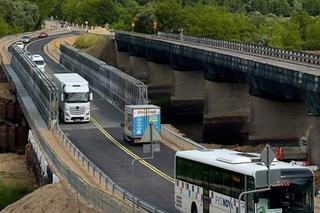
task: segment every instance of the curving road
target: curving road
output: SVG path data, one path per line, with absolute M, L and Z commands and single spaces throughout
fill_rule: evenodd
M 91 114 L 93 118 L 89 124 L 60 124 L 64 131 L 78 148 L 93 162 L 111 178 L 122 187 L 131 192 L 132 187 L 131 164 L 132 160 L 137 157 L 149 157 L 142 153 L 142 146 L 129 146 L 123 139 L 120 124 L 123 120 L 123 115 L 120 111 L 97 94 L 94 94 L 94 99 L 91 105 Z M 174 192 L 173 176 L 174 164 L 174 151 L 161 143 L 161 152 L 155 154 L 155 158 L 144 163 L 135 163 L 135 195 L 156 206 L 168 212 L 177 212 L 174 206 L 174 200 L 173 196 Z M 43 47 L 58 36 L 53 36 L 48 38 L 35 41 L 28 46 L 28 50 L 33 53 L 37 53 L 42 55 L 47 63 L 46 72 L 51 76 L 55 73 L 68 72 L 65 68 L 57 64 L 44 54 Z

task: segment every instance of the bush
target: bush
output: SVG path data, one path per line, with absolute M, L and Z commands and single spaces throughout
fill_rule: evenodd
M 86 49 L 95 45 L 99 43 L 103 42 L 104 39 L 103 36 L 96 35 L 87 33 L 80 36 L 76 41 L 74 45 L 77 48 L 82 49 Z
M 29 186 L 24 185 L 20 184 L 8 184 L 8 185 L 1 182 L 0 183 L 0 211 L 10 204 L 15 202 L 24 196 L 34 190 Z

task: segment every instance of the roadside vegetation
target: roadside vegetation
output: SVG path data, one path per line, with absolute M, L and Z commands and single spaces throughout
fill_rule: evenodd
M 27 194 L 35 190 L 35 187 L 33 177 L 27 170 L 25 162 L 25 157 L 22 155 L 18 155 L 10 153 L 4 153 L 0 155 L 0 211 L 8 205 L 15 202 Z
M 12 184 L 0 182 L 0 211 L 10 204 L 15 202 L 24 196 L 28 194 L 33 191 L 33 188 L 25 184 L 19 183 Z
M 0 5 L 0 36 L 12 33 L 33 30 L 39 28 L 44 18 L 51 17 L 73 23 L 84 24 L 86 20 L 91 25 L 107 26 L 119 30 L 133 30 L 131 25 L 134 21 L 134 30 L 143 33 L 153 33 L 153 22 L 157 21 L 157 31 L 180 33 L 182 28 L 184 34 L 232 41 L 237 41 L 287 49 L 302 50 L 320 50 L 320 0 L 27 0 L 1 0 Z
M 103 36 L 93 34 L 89 34 L 87 33 L 82 35 L 75 41 L 74 45 L 75 47 L 81 49 L 85 49 L 101 44 L 103 44 L 104 40 L 105 40 Z

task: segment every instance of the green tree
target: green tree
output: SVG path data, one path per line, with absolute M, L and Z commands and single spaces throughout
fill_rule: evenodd
M 37 24 L 39 20 L 39 10 L 38 6 L 34 3 L 31 3 L 27 1 L 23 0 L 19 1 L 13 1 L 12 4 L 12 11 L 10 11 L 9 19 L 8 22 L 9 22 L 11 26 L 19 27 L 24 31 L 29 31 L 33 29 Z
M 296 23 L 299 27 L 300 34 L 302 39 L 304 40 L 305 39 L 306 29 L 311 20 L 310 16 L 306 13 L 308 12 L 300 11 L 299 12 L 295 12 L 290 18 L 292 22 Z
M 301 49 L 302 43 L 298 25 L 292 22 L 286 22 L 282 23 L 277 23 L 273 28 L 273 33 L 272 33 L 270 41 L 269 46 L 275 47 L 283 49 L 297 50 Z
M 304 42 L 303 48 L 309 50 L 319 50 L 320 48 L 320 21 L 318 17 L 317 19 L 312 21 L 306 28 L 306 36 L 305 34 L 306 39 L 305 44 Z
M 304 0 L 303 4 L 302 2 L 303 7 L 310 15 L 314 16 L 319 15 L 320 11 L 320 0 Z
M 94 15 L 94 23 L 98 25 L 102 25 L 106 23 L 110 23 L 116 20 L 118 20 L 117 19 L 119 15 L 119 5 L 113 0 L 96 0 L 90 7 L 88 12 L 93 11 L 95 11 Z
M 57 4 L 57 0 L 29 0 L 27 1 L 36 3 L 39 8 L 40 18 L 42 19 L 47 18 L 49 13 L 52 11 L 53 11 Z
M 8 34 L 9 34 L 9 26 L 1 16 L 0 19 L 0 37 L 4 36 Z
M 181 10 L 182 8 L 180 4 L 175 0 L 165 0 L 160 2 L 155 5 L 155 14 L 156 18 L 158 21 L 160 30 L 162 31 L 169 32 L 177 32 L 179 28 L 183 27 L 182 26 L 182 21 L 179 17 L 181 14 Z
M 149 34 L 153 33 L 152 24 L 155 19 L 154 11 L 152 8 L 148 8 L 150 9 L 143 10 L 135 16 L 134 20 L 135 22 L 135 31 L 140 32 L 149 33 Z
M 263 14 L 266 14 L 270 12 L 269 7 L 268 1 L 264 0 L 251 0 L 249 4 L 248 11 L 258 11 Z
M 270 11 L 274 14 L 280 16 L 280 15 L 288 17 L 290 14 L 290 6 L 287 1 L 288 0 L 270 0 Z

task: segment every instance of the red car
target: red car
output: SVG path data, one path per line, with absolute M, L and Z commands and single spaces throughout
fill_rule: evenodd
M 38 36 L 38 38 L 47 38 L 48 36 L 49 35 L 45 32 L 40 32 Z

